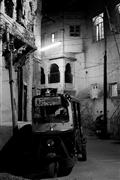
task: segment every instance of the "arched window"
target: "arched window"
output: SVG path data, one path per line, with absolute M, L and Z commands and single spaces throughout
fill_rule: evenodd
M 44 70 L 41 66 L 41 84 L 45 84 L 45 75 Z
M 92 19 L 93 23 L 93 31 L 94 39 L 95 41 L 99 41 L 103 39 L 104 39 L 104 24 L 103 20 L 104 14 L 102 13 Z
M 50 83 L 56 83 L 60 82 L 60 75 L 59 68 L 57 64 L 52 64 L 50 68 L 49 82 Z
M 71 72 L 71 67 L 69 63 L 66 64 L 65 73 L 65 83 L 72 83 L 73 78 Z

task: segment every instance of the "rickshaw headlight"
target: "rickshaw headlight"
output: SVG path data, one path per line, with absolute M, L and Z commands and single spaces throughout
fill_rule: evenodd
M 54 140 L 50 139 L 47 141 L 47 146 L 50 147 L 54 146 Z

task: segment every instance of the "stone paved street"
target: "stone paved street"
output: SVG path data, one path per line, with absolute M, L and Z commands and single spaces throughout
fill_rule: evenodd
M 120 141 L 116 140 L 103 140 L 96 138 L 98 137 L 90 136 L 92 137 L 88 137 L 87 149 L 88 153 L 88 160 L 85 162 L 76 162 L 76 164 L 71 173 L 69 176 L 63 178 L 59 178 L 61 179 L 70 180 L 68 179 L 75 180 L 120 180 Z

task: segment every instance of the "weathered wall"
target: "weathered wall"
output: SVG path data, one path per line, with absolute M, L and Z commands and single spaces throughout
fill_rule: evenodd
M 11 34 L 20 40 L 22 41 L 23 39 L 23 43 L 24 45 L 25 41 L 28 46 L 31 40 L 31 47 L 35 46 L 34 45 L 33 33 L 34 33 L 31 28 L 32 27 L 34 26 L 34 23 L 36 15 L 37 3 L 37 2 L 41 3 L 40 2 L 39 0 L 30 1 L 32 0 L 27 1 L 23 1 L 22 8 L 22 12 L 25 17 L 23 18 L 21 15 L 21 22 L 18 22 L 17 17 L 17 13 L 16 9 L 17 5 L 16 4 L 17 0 L 13 0 L 13 4 L 14 4 L 11 10 L 13 12 L 12 17 L 13 18 L 10 17 L 6 10 L 4 1 L 0 1 L 0 6 L 1 18 L 0 28 L 1 26 L 0 43 L 0 60 L 1 58 L 0 65 L 0 93 L 0 124 L 8 124 L 12 125 L 12 120 L 11 103 L 10 90 L 8 69 L 6 69 L 5 59 L 2 55 L 2 53 L 4 49 L 1 49 L 4 47 L 2 43 L 2 29 L 4 34 L 5 30 L 3 25 L 6 24 L 1 22 L 3 21 L 5 22 L 8 21 L 9 31 L 10 29 L 9 33 L 13 33 L 14 30 L 15 34 Z M 33 69 L 33 58 L 35 57 L 30 57 L 28 54 L 28 61 L 27 65 L 23 66 L 23 83 L 24 85 L 24 82 L 27 87 L 28 96 L 27 99 L 27 113 L 28 121 L 31 121 L 31 107 L 32 89 Z M 16 108 L 18 108 L 18 89 L 17 70 L 16 72 L 18 64 L 17 66 L 16 64 L 16 70 L 14 66 L 13 69 L 13 79 L 14 83 L 13 84 L 14 88 L 15 100 Z M 38 43 L 37 46 L 39 44 L 38 40 L 40 36 L 40 31 L 37 35 L 36 38 Z M 37 23 L 40 24 L 39 26 L 41 26 L 41 20 L 40 21 L 35 24 L 37 27 Z M 24 38 L 25 33 L 23 33 L 24 31 L 28 33 Z M 4 44 L 6 43 L 4 38 Z M 14 25 L 13 27 L 13 23 L 14 21 Z M 5 17 L 3 20 L 2 19 L 4 17 Z M 23 61 L 23 56 L 22 59 Z M 38 30 L 39 31 L 39 27 Z
M 91 97 L 91 93 L 90 89 L 92 84 L 96 84 L 99 88 L 98 90 L 100 91 L 98 97 L 98 99 L 90 101 L 93 102 L 93 106 L 92 110 L 93 120 L 95 120 L 97 116 L 99 116 L 101 109 L 103 113 L 103 82 L 104 70 L 103 72 L 104 64 L 105 45 L 105 41 L 104 39 L 98 42 L 94 42 L 93 39 L 92 28 L 92 24 L 90 20 L 86 21 L 86 23 L 87 35 L 85 39 L 85 70 L 86 74 L 84 77 L 86 87 L 84 92 L 80 91 L 78 94 L 79 97 L 83 97 L 83 93 L 84 94 L 84 98 L 88 96 Z M 109 85 L 109 83 L 112 83 L 117 82 L 118 86 L 118 92 L 119 90 L 119 86 L 120 82 L 119 75 L 120 77 L 119 62 L 119 52 L 117 48 L 118 45 L 118 48 L 120 44 L 119 33 L 115 34 L 114 35 L 112 31 L 111 33 L 109 27 L 107 30 L 107 79 L 107 90 L 108 94 L 107 105 L 108 125 L 108 131 L 110 131 L 110 119 L 113 113 L 116 109 L 119 104 L 119 92 L 117 97 L 115 98 L 110 98 Z M 116 37 L 116 42 L 115 40 Z
M 43 56 L 43 57 L 48 58 L 57 57 L 61 55 L 63 55 L 63 53 L 71 53 L 69 52 L 75 53 L 79 53 L 83 51 L 83 47 L 82 32 L 83 29 L 82 28 L 84 23 L 84 19 L 83 18 L 82 19 L 80 14 L 74 14 L 74 18 L 70 13 L 66 13 L 68 14 L 64 14 L 64 19 L 59 17 L 61 17 L 60 15 L 51 17 L 51 21 L 48 22 L 44 24 L 43 22 L 42 27 L 42 47 L 44 47 L 48 46 L 52 44 L 51 38 L 51 34 L 54 33 L 55 33 L 55 42 L 59 42 L 62 43 L 57 46 L 52 48 L 51 48 L 48 50 L 44 51 Z M 76 37 L 69 36 L 69 26 L 74 24 L 76 25 L 80 25 L 80 36 Z

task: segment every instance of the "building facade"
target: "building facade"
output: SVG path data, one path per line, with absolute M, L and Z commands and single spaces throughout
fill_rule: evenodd
M 67 92 L 76 96 L 80 99 L 82 104 L 81 109 L 83 119 L 87 121 L 86 124 L 90 125 L 89 120 L 95 120 L 100 113 L 104 111 L 104 71 L 104 61 L 105 53 L 107 53 L 107 68 L 106 66 L 107 74 L 107 101 L 108 131 L 114 131 L 113 128 L 115 120 L 114 113 L 118 119 L 119 105 L 119 96 L 120 81 L 119 77 L 120 73 L 119 66 L 120 55 L 119 50 L 120 43 L 119 39 L 120 33 L 120 4 L 116 4 L 107 8 L 105 12 L 102 10 L 97 11 L 89 15 L 73 12 L 65 12 L 56 16 L 52 15 L 49 19 L 45 19 L 42 24 L 42 46 L 41 51 L 42 55 L 41 74 L 41 88 L 46 87 L 54 87 L 58 88 L 58 91 Z M 119 131 L 117 128 L 116 133 Z
M 31 104 L 32 100 L 33 75 L 33 70 L 35 60 L 40 60 L 40 53 L 37 51 L 40 46 L 41 38 L 40 34 L 41 24 L 41 9 L 42 5 L 41 0 L 1 0 L 0 3 L 0 126 L 12 126 L 14 122 L 13 121 L 13 113 L 15 116 L 15 121 L 18 126 L 24 123 L 31 123 L 32 119 L 32 115 L 31 114 L 32 108 Z M 12 105 L 15 111 L 12 113 Z M 10 63 L 12 68 L 10 71 Z
M 64 14 L 64 20 L 62 14 L 54 17 L 53 15 L 52 20 L 42 24 L 42 48 L 41 50 L 43 65 L 41 74 L 43 79 L 42 86 L 52 87 L 56 87 L 60 91 L 68 91 L 73 94 L 77 94 L 77 87 L 78 83 L 76 82 L 77 78 L 76 79 L 77 74 L 75 69 L 78 57 L 84 61 L 85 55 L 84 57 L 83 43 L 81 27 L 84 26 L 84 20 L 82 16 L 83 15 L 78 14 L 74 15 L 74 19 L 72 14 Z

